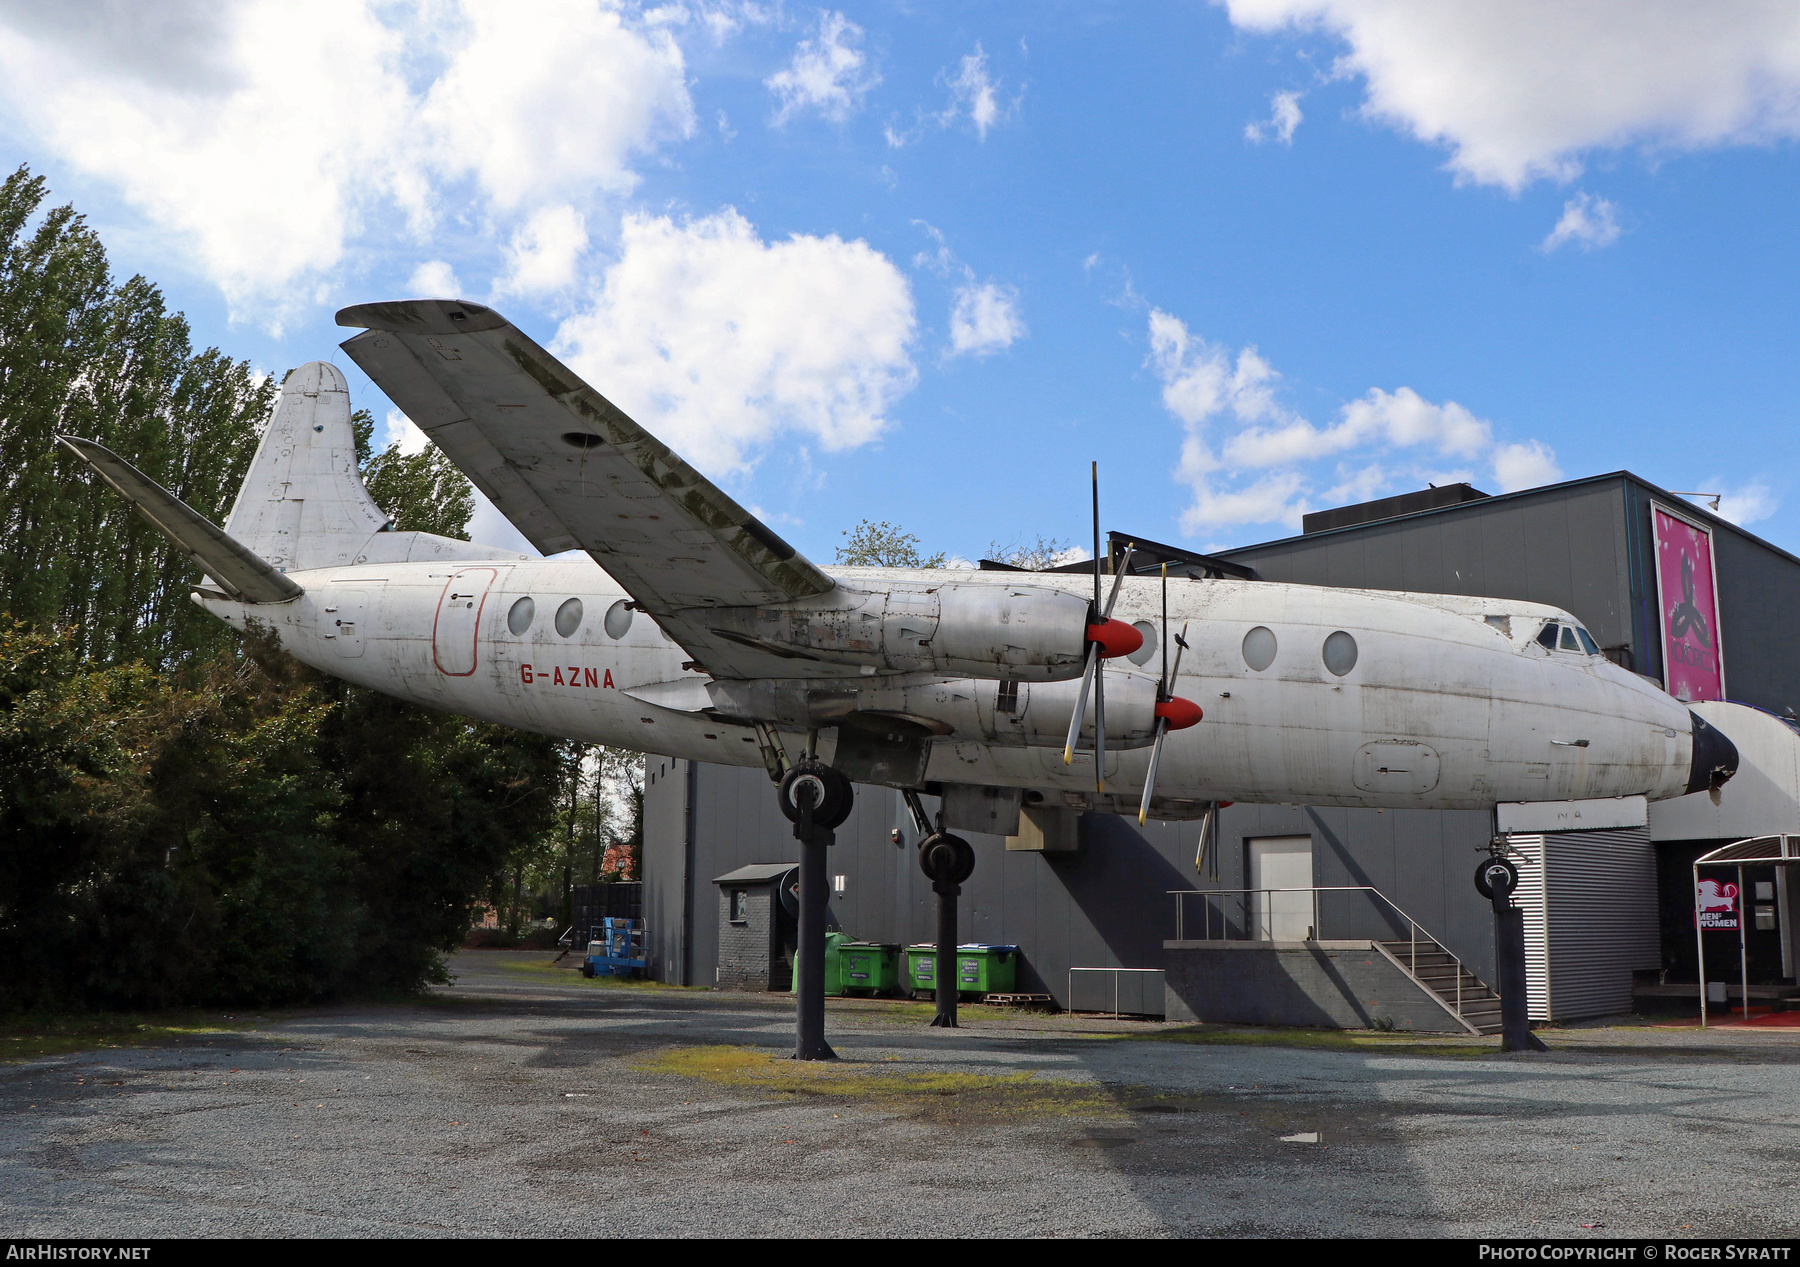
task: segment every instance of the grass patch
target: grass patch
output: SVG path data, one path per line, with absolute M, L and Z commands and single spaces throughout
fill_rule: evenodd
M 127 1013 L 29 1014 L 0 1017 L 0 1061 L 11 1063 L 89 1050 L 163 1046 L 205 1035 L 253 1029 L 270 1018 L 262 1016 L 240 1016 L 195 1010 L 175 1012 Z
M 1287 1047 L 1377 1054 L 1422 1055 L 1461 1058 L 1490 1057 L 1498 1053 L 1498 1041 L 1482 1043 L 1466 1035 L 1448 1035 L 1440 1039 L 1389 1032 L 1222 1026 L 1201 1024 L 1153 1033 L 1106 1035 L 1126 1041 L 1168 1042 L 1214 1045 Z
M 566 979 L 571 983 L 600 988 L 678 991 L 701 989 L 705 987 L 686 987 L 648 979 L 611 976 L 586 977 L 574 970 L 567 969 L 549 961 L 507 960 L 497 965 L 505 970 L 547 976 L 552 975 Z
M 1121 1109 L 1108 1089 L 1089 1083 L 1041 1076 L 1031 1072 L 985 1074 L 909 1069 L 897 1061 L 798 1061 L 770 1049 L 723 1045 L 692 1045 L 658 1049 L 631 1064 L 639 1072 L 680 1076 L 723 1086 L 757 1090 L 776 1095 L 815 1096 L 874 1103 L 928 1116 L 962 1121 L 1028 1117 L 1117 1115 Z

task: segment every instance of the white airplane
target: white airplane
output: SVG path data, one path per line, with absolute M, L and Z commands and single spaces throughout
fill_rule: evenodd
M 233 627 L 266 626 L 294 657 L 326 672 L 424 705 L 557 736 L 702 761 L 814 772 L 819 816 L 847 813 L 852 781 L 944 793 L 948 826 L 972 828 L 970 805 L 1097 809 L 1181 820 L 1222 801 L 1445 809 L 1641 795 L 1656 801 L 1719 786 L 1737 767 L 1731 742 L 1655 685 L 1607 661 L 1573 615 L 1538 603 L 1250 581 L 1114 577 L 1105 596 L 1082 576 L 948 569 L 819 568 L 497 313 L 469 302 L 422 300 L 352 306 L 337 321 L 365 329 L 342 348 L 540 551 L 547 559 L 391 527 L 357 475 L 346 380 L 320 361 L 292 372 L 223 531 L 98 444 L 64 438 L 208 574 L 193 599 Z M 1163 603 L 1186 637 L 1170 662 Z

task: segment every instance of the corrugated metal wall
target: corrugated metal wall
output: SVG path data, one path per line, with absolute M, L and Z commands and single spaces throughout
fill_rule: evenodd
M 1510 844 L 1515 852 L 1509 855 L 1519 872 L 1519 885 L 1515 903 L 1524 913 L 1529 1014 L 1532 1020 L 1548 1021 L 1552 1017 L 1551 984 L 1553 967 L 1548 940 L 1548 901 L 1544 860 L 1546 841 L 1543 834 L 1521 835 L 1510 836 Z
M 1654 850 L 1646 828 L 1511 836 L 1521 877 L 1518 903 L 1525 912 L 1528 989 L 1531 1019 L 1549 1021 L 1616 1014 L 1631 1011 L 1633 972 L 1659 967 L 1658 889 Z
M 1633 971 L 1659 967 L 1658 893 L 1655 859 L 1647 828 L 1602 831 L 1554 833 L 1547 838 L 1548 939 L 1551 951 L 1551 1011 L 1558 1019 L 1615 1014 L 1630 1010 Z

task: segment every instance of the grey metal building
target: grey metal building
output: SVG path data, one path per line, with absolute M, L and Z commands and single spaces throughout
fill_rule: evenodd
M 1080 848 L 1064 853 L 1009 850 L 1003 837 L 969 834 L 979 861 L 960 904 L 961 940 L 1021 946 L 1021 988 L 1071 1003 L 1071 968 L 1163 969 L 1177 935 L 1176 890 L 1252 889 L 1301 874 L 1308 886 L 1376 889 L 1382 903 L 1342 904 L 1309 937 L 1405 938 L 1390 909 L 1399 909 L 1483 981 L 1494 981 L 1491 913 L 1470 879 L 1494 826 L 1486 812 L 1356 810 L 1241 805 L 1220 812 L 1214 860 L 1198 875 L 1199 823 L 1150 824 L 1104 815 L 1083 815 Z M 1664 669 L 1651 506 L 1670 507 L 1711 534 L 1726 691 L 1730 699 L 1789 716 L 1800 709 L 1800 559 L 1625 472 L 1490 497 L 1458 485 L 1309 516 L 1304 535 L 1221 553 L 1220 562 L 1269 580 L 1521 599 L 1565 608 L 1582 621 L 1616 663 L 1660 680 Z M 1534 984 L 1534 1013 L 1576 1015 L 1618 1010 L 1629 998 L 1631 973 L 1667 969 L 1677 978 L 1692 958 L 1692 890 L 1672 883 L 1707 841 L 1650 841 L 1653 826 L 1543 844 L 1545 873 L 1561 892 L 1537 915 L 1539 976 L 1563 953 L 1567 988 L 1555 999 Z M 652 758 L 646 788 L 645 902 L 655 974 L 673 983 L 713 984 L 717 974 L 717 877 L 745 866 L 793 861 L 798 851 L 763 772 Z M 935 900 L 915 861 L 913 827 L 894 791 L 860 786 L 855 815 L 840 829 L 831 864 L 837 920 L 857 938 L 907 943 L 931 938 Z M 1760 953 L 1765 978 L 1792 974 L 1791 931 L 1783 926 Z M 1602 929 L 1606 954 L 1557 948 L 1556 928 Z M 1277 929 L 1245 927 L 1239 932 L 1282 940 Z

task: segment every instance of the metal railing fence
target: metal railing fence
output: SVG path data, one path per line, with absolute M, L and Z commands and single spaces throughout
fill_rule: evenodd
M 1455 977 L 1455 1014 L 1462 1018 L 1464 976 L 1474 977 L 1458 957 L 1389 898 L 1371 886 L 1316 886 L 1257 889 L 1170 890 L 1176 904 L 1176 941 L 1189 941 L 1188 899 L 1203 898 L 1200 936 L 1191 940 L 1272 940 L 1277 919 L 1293 919 L 1295 902 L 1276 903 L 1276 894 L 1308 895 L 1310 918 L 1304 938 L 1283 940 L 1324 940 L 1321 895 L 1358 895 L 1373 902 L 1380 917 L 1397 934 L 1404 925 L 1404 939 L 1409 944 L 1403 966 L 1417 980 L 1420 942 L 1449 958 Z M 1238 916 L 1235 926 L 1224 906 L 1235 902 Z M 1214 935 L 1216 905 L 1218 934 Z M 1369 938 L 1379 942 L 1391 939 Z
M 1070 1011 L 1087 1010 L 1076 1007 L 1075 979 L 1076 973 L 1113 973 L 1113 1008 L 1111 1013 L 1101 1013 L 1105 1015 L 1118 1016 L 1123 1014 L 1121 1010 L 1121 979 L 1123 974 L 1136 974 L 1142 977 L 1151 976 L 1162 977 L 1164 969 L 1148 969 L 1101 967 L 1073 967 L 1068 970 L 1068 995 Z M 1138 1002 L 1142 1002 L 1140 986 Z

